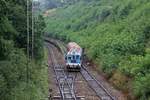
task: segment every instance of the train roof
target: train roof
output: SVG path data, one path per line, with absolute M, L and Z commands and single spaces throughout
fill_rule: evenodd
M 79 49 L 73 48 L 69 50 L 67 54 L 70 55 L 81 55 L 82 53 L 82 49 L 81 48 Z
M 82 49 L 77 43 L 73 42 L 69 42 L 67 46 L 68 53 L 66 54 L 70 55 L 68 54 L 73 55 L 81 55 L 82 51 Z

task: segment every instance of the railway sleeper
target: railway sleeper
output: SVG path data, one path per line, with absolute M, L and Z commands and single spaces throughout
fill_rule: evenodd
M 54 96 L 53 95 L 52 100 L 62 100 L 62 97 L 60 96 Z M 79 100 L 85 100 L 85 96 L 76 96 L 76 99 Z M 71 100 L 75 100 L 73 99 L 71 99 Z M 69 99 L 69 100 L 70 100 L 70 99 Z
M 79 67 L 75 68 L 67 67 L 67 69 L 66 67 L 67 71 L 72 72 L 80 72 L 81 68 Z

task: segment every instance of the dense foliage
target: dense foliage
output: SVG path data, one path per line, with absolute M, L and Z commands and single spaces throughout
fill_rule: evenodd
M 84 1 L 89 2 L 89 0 L 40 0 L 35 2 L 39 2 L 40 3 L 39 8 L 40 6 L 41 10 L 45 10 L 55 8 L 66 6 L 66 7 L 70 5 L 72 5 L 80 1 Z
M 42 35 L 44 27 L 44 19 L 40 16 L 39 15 L 38 20 L 35 20 L 35 26 L 34 30 L 35 32 L 34 39 L 35 37 L 34 54 L 34 59 L 33 59 L 28 62 L 27 55 L 27 23 L 26 4 L 26 0 L 1 0 L 0 3 L 0 100 L 40 100 L 46 97 L 47 93 L 47 70 L 45 66 L 43 61 L 44 57 L 43 58 L 44 53 L 43 48 L 43 42 Z M 30 29 L 30 36 L 31 34 L 31 27 Z M 29 10 L 31 18 L 31 9 L 30 12 Z M 31 6 L 31 1 L 30 4 Z M 30 50 L 31 52 L 31 47 Z
M 146 100 L 150 99 L 150 94 L 149 96 L 150 90 L 149 88 L 150 84 L 149 78 L 150 66 L 150 4 L 149 0 L 90 0 L 85 0 L 86 2 L 82 1 L 66 7 L 66 6 L 62 7 L 50 12 L 48 17 L 45 18 L 47 23 L 47 28 L 46 30 L 49 36 L 53 37 L 58 38 L 66 42 L 70 41 L 74 41 L 78 43 L 87 50 L 86 51 L 89 58 L 95 60 L 96 63 L 99 64 L 101 69 L 108 75 L 110 80 L 116 85 L 116 87 L 124 90 L 125 91 L 130 91 L 137 98 L 142 100 Z

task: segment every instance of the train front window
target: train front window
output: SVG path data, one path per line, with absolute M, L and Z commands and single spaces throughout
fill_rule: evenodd
M 79 59 L 79 55 L 76 55 L 76 59 Z
M 76 55 L 76 59 L 77 63 L 80 63 L 80 56 L 78 55 Z
M 71 57 L 68 57 L 68 60 L 71 60 Z
M 73 59 L 74 61 L 75 57 L 73 54 Z
M 67 58 L 67 63 L 70 63 L 71 61 L 71 57 L 69 55 Z

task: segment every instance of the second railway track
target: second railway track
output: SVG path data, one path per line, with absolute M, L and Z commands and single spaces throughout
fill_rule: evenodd
M 82 75 L 87 82 L 90 87 L 94 90 L 98 97 L 102 100 L 116 100 L 105 88 L 101 83 L 100 85 L 100 81 L 99 83 L 94 76 L 85 68 L 85 66 L 84 64 L 81 68 L 81 71 L 80 71 Z

